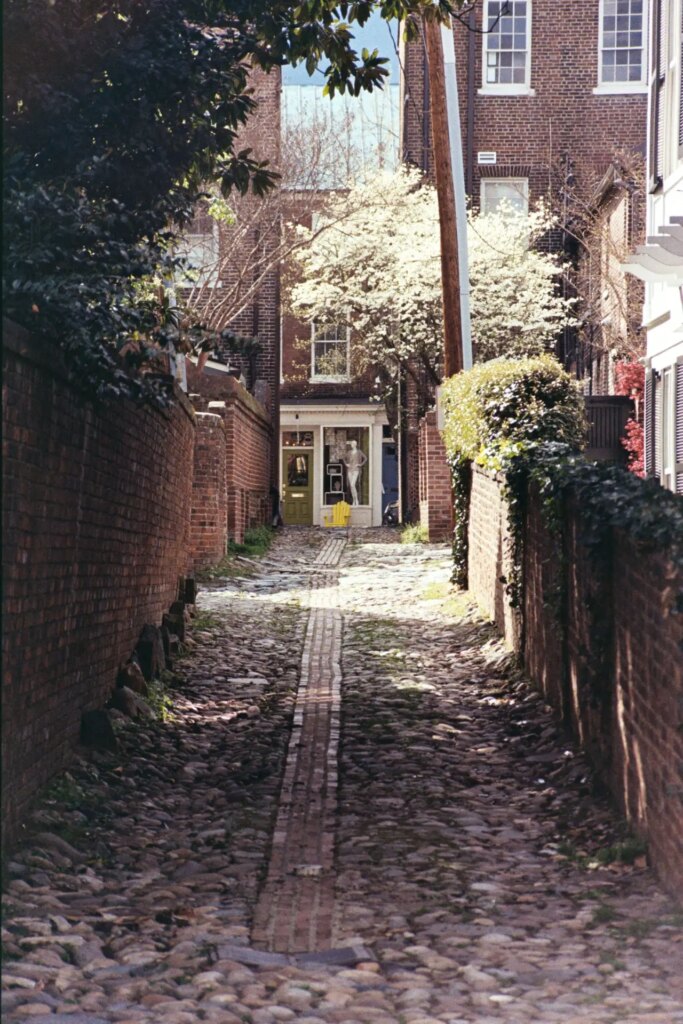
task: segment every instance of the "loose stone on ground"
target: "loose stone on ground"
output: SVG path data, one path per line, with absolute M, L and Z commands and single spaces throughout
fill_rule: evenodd
M 172 719 L 162 724 L 144 720 L 117 729 L 120 751 L 85 757 L 36 814 L 34 839 L 13 855 L 4 900 L 3 1019 L 13 1023 L 33 1018 L 73 1024 L 193 1024 L 200 1020 L 225 1024 L 486 1024 L 683 1024 L 683 917 L 642 864 L 602 864 L 596 854 L 623 838 L 617 821 L 594 793 L 592 775 L 581 757 L 560 735 L 547 709 L 514 675 L 492 630 L 446 592 L 449 567 L 446 547 L 399 546 L 391 530 L 352 533 L 338 567 L 313 562 L 336 532 L 286 531 L 252 574 L 217 581 L 199 595 L 200 616 L 192 628 L 193 653 L 179 664 Z M 358 961 L 340 966 L 276 957 L 252 946 L 254 917 L 269 862 L 310 609 L 322 596 L 328 612 L 343 621 L 341 743 L 336 819 L 334 911 L 328 944 L 354 950 Z

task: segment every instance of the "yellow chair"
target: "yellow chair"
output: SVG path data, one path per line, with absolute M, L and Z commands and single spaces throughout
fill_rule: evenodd
M 331 515 L 324 515 L 323 520 L 325 527 L 346 527 L 349 522 L 351 511 L 351 506 L 343 500 L 332 506 Z

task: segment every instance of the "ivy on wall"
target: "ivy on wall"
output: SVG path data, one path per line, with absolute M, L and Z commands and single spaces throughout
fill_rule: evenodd
M 564 534 L 567 502 L 572 501 L 580 511 L 580 540 L 596 563 L 608 557 L 613 529 L 619 529 L 646 550 L 665 552 L 676 572 L 683 577 L 683 500 L 657 484 L 611 464 L 589 462 L 580 454 L 587 435 L 583 397 L 576 383 L 551 356 L 521 360 L 498 360 L 478 366 L 447 381 L 444 387 L 445 426 L 444 439 L 452 472 L 456 522 L 453 545 L 454 583 L 467 586 L 467 542 L 471 464 L 503 474 L 510 538 L 510 569 L 505 585 L 512 607 L 522 605 L 524 542 L 527 503 L 530 486 L 538 493 L 544 525 L 556 540 L 559 577 L 564 576 Z M 683 612 L 683 593 L 671 594 L 671 610 Z M 557 613 L 562 616 L 561 600 L 557 602 Z

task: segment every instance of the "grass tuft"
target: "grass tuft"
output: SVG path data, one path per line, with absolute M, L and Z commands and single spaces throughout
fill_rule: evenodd
M 428 543 L 429 539 L 427 525 L 420 523 L 407 525 L 401 530 L 400 539 L 402 544 L 407 544 Z

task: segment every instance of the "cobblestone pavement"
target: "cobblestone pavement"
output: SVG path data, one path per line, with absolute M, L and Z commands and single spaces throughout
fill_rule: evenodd
M 120 725 L 120 754 L 82 757 L 34 815 L 32 835 L 9 863 L 4 905 L 3 1019 L 13 1023 L 41 1016 L 56 1024 L 194 1024 L 197 1020 L 227 1024 L 528 1024 L 683 1024 L 683 914 L 661 891 L 596 790 L 585 762 L 558 732 L 546 707 L 518 680 L 492 631 L 447 586 L 449 566 L 445 547 L 400 546 L 390 531 L 355 532 L 343 548 L 335 534 L 285 530 L 257 571 L 217 582 L 202 592 L 191 654 L 176 666 L 171 721 Z M 351 965 L 334 966 L 284 955 L 306 946 L 352 949 Z M 341 738 L 337 737 L 339 668 L 341 672 Z M 333 873 L 329 848 L 332 820 L 336 825 Z

